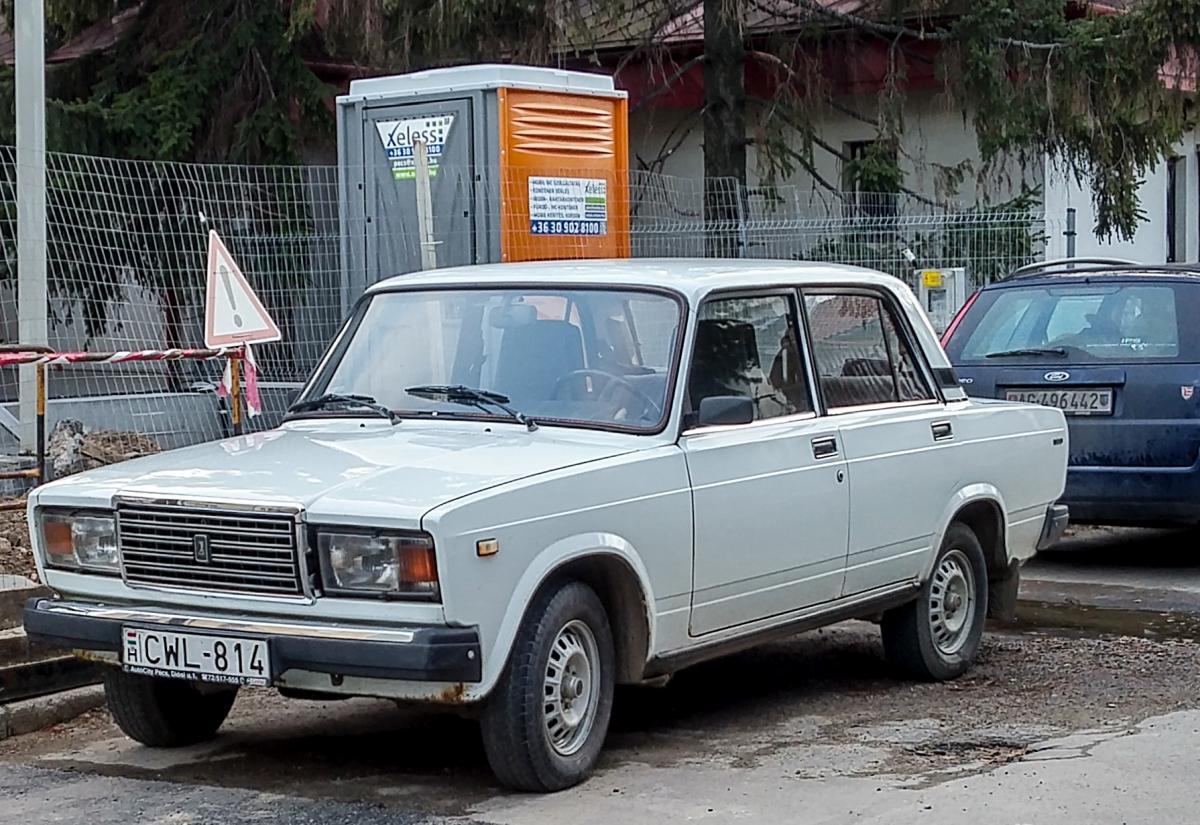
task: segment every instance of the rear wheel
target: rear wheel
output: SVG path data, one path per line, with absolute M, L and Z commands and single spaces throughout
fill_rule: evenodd
M 975 533 L 963 524 L 955 523 L 948 530 L 929 577 L 916 600 L 886 613 L 881 624 L 885 653 L 889 661 L 908 676 L 924 680 L 943 680 L 955 678 L 968 670 L 979 650 L 986 616 L 988 587 L 986 563 L 982 548 Z
M 612 707 L 614 676 L 614 646 L 606 611 L 593 590 L 581 582 L 570 582 L 542 594 L 532 604 L 518 632 L 504 674 L 488 699 L 481 719 L 485 749 L 493 771 L 502 783 L 516 790 L 546 792 L 567 788 L 584 779 L 596 762 L 606 734 Z
M 180 680 L 162 679 L 131 674 L 109 668 L 103 677 L 108 706 L 115 722 L 127 736 L 147 746 L 166 748 L 182 746 L 204 741 L 213 737 L 230 712 L 237 694 L 237 688 L 211 688 Z

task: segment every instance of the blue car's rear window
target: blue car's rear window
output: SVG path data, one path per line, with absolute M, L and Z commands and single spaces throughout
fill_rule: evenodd
M 1191 331 L 1196 324 L 1180 324 L 1194 312 L 1198 290 L 1194 285 L 1162 282 L 1092 282 L 1036 284 L 988 290 L 973 304 L 949 343 L 948 351 L 955 363 L 1072 361 L 1114 363 L 1157 360 L 1200 361 Z

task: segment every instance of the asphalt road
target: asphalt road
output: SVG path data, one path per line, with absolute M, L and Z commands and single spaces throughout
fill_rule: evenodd
M 1095 527 L 1072 528 L 1070 534 L 1049 552 L 1038 556 L 1028 570 L 1029 575 L 1040 580 L 1158 589 L 1170 589 L 1200 596 L 1200 530 L 1167 530 Z
M 664 688 L 621 691 L 607 748 L 596 776 L 578 789 L 547 797 L 512 795 L 497 787 L 488 773 L 474 722 L 452 716 L 401 710 L 389 703 L 363 700 L 332 703 L 287 702 L 267 691 L 245 692 L 219 738 L 206 745 L 172 751 L 151 751 L 123 739 L 102 711 L 44 732 L 0 742 L 0 823 L 84 825 L 119 823 L 467 822 L 598 825 L 700 821 L 791 822 L 800 810 L 806 823 L 929 821 L 929 812 L 977 823 L 1053 822 L 1062 825 L 1147 821 L 1184 822 L 1199 800 L 1194 781 L 1196 731 L 1200 730 L 1200 646 L 1187 641 L 991 633 L 977 669 L 956 683 L 933 685 L 897 681 L 885 666 L 874 626 L 848 624 L 690 669 Z
M 1050 551 L 1041 554 L 1024 568 L 1022 597 L 1031 601 L 1052 602 L 1061 606 L 1077 605 L 1131 611 L 1152 611 L 1200 618 L 1200 530 L 1162 530 L 1096 527 L 1073 528 L 1068 536 Z
M 286 701 L 268 691 L 244 691 L 220 736 L 209 744 L 172 751 L 147 750 L 123 738 L 102 710 L 43 732 L 0 742 L 0 823 L 227 825 L 235 823 L 491 823 L 596 825 L 689 822 L 930 823 L 1094 825 L 1194 821 L 1200 795 L 1194 779 L 1200 718 L 1200 624 L 1185 622 L 1186 611 L 1143 620 L 1140 609 L 1200 606 L 1200 567 L 1194 534 L 1084 531 L 1027 570 L 1026 594 L 1057 594 L 1059 615 L 1112 599 L 1097 615 L 1123 617 L 1105 632 L 1035 628 L 990 631 L 978 665 L 967 677 L 949 684 L 914 684 L 893 678 L 882 658 L 876 627 L 853 622 L 689 669 L 664 688 L 621 690 L 607 747 L 595 776 L 581 787 L 545 798 L 510 794 L 497 787 L 487 769 L 474 721 L 365 699 L 330 703 Z

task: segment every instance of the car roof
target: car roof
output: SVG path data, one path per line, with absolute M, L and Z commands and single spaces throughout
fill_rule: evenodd
M 1151 265 L 1138 264 L 1124 265 L 1084 265 L 1074 267 L 1067 265 L 1016 273 L 1008 277 L 992 282 L 983 288 L 991 289 L 1036 285 L 1066 285 L 1092 282 L 1097 279 L 1108 280 L 1159 282 L 1167 281 L 1181 282 L 1200 282 L 1200 264 L 1185 264 Z
M 778 260 L 735 259 L 641 258 L 637 259 L 600 259 L 489 264 L 421 271 L 389 278 L 371 286 L 371 292 L 404 287 L 468 285 L 485 287 L 489 284 L 524 283 L 555 285 L 569 284 L 655 287 L 680 292 L 693 303 L 712 291 L 770 286 L 839 285 L 849 286 L 866 285 L 895 290 L 904 283 L 893 276 L 865 268 L 825 263 Z

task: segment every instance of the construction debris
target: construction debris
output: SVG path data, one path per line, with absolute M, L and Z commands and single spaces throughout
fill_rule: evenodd
M 150 438 L 139 433 L 104 430 L 88 430 L 79 420 L 65 419 L 58 422 L 50 436 L 47 453 L 52 478 L 58 478 L 102 466 L 158 452 L 162 449 Z

